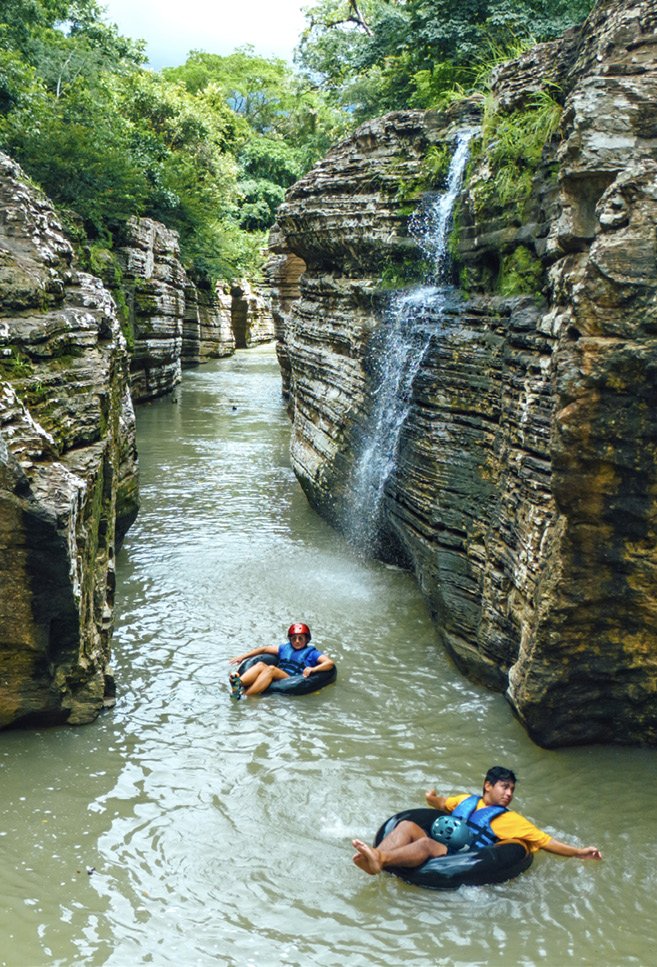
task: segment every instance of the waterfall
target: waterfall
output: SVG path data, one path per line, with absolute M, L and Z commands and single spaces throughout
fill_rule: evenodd
M 351 474 L 349 494 L 348 530 L 352 542 L 374 555 L 379 550 L 384 487 L 395 465 L 401 432 L 410 407 L 413 383 L 430 340 L 454 291 L 449 281 L 451 265 L 448 250 L 448 241 L 454 207 L 462 186 L 473 130 L 467 128 L 459 133 L 448 173 L 446 191 L 430 197 L 421 210 L 410 220 L 410 231 L 433 266 L 427 284 L 412 290 L 394 293 L 384 314 L 379 332 L 372 342 L 373 360 L 373 388 L 371 392 L 372 405 L 364 427 L 362 444 Z

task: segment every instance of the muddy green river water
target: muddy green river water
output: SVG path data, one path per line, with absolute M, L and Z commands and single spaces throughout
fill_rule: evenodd
M 2 797 L 0 820 L 0 964 L 7 965 L 322 965 L 645 965 L 657 963 L 656 754 L 637 749 L 587 748 L 547 752 L 531 744 L 502 698 L 464 681 L 441 651 L 423 601 L 408 573 L 359 558 L 308 506 L 288 464 L 289 431 L 273 349 L 250 350 L 186 374 L 174 397 L 138 409 L 143 508 L 119 556 L 114 666 L 118 685 L 117 707 L 87 727 L 4 733 L 0 738 Z M 423 804 L 423 791 L 434 784 L 440 792 L 476 791 L 488 765 L 507 764 L 519 774 L 515 806 L 556 837 L 601 847 L 605 860 L 597 864 L 540 854 L 528 872 L 505 884 L 440 893 L 414 888 L 389 875 L 370 878 L 351 864 L 352 837 L 371 839 L 380 822 L 399 809 Z M 310 696 L 229 701 L 227 659 L 256 644 L 282 641 L 292 619 L 309 622 L 316 642 L 339 664 L 338 683 Z

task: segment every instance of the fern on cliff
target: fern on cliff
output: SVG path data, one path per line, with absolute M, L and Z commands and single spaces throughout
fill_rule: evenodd
M 490 172 L 490 179 L 475 186 L 474 195 L 479 204 L 489 204 L 492 199 L 505 208 L 512 204 L 520 213 L 531 192 L 532 180 L 543 155 L 544 147 L 555 135 L 559 128 L 563 107 L 556 98 L 558 91 L 555 85 L 549 85 L 531 95 L 524 107 L 509 113 L 501 111 L 493 95 L 489 94 L 485 99 L 481 138 L 477 152 L 484 155 Z

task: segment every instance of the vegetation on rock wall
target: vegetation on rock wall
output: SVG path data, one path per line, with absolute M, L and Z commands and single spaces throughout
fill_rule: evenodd
M 518 54 L 518 48 L 559 36 L 567 28 L 585 19 L 595 0 L 458 0 L 320 0 L 307 10 L 308 25 L 300 42 L 298 59 L 303 71 L 323 84 L 335 103 L 347 107 L 359 120 L 400 108 L 437 106 L 455 90 L 476 90 L 491 63 Z
M 544 266 L 540 259 L 527 247 L 519 245 L 512 253 L 502 257 L 498 282 L 498 290 L 500 295 L 509 297 L 518 295 L 533 294 L 539 297 L 544 283 Z
M 54 201 L 68 231 L 83 252 L 87 264 L 117 290 L 117 267 L 112 253 L 125 222 L 132 215 L 150 216 L 180 233 L 182 260 L 198 279 L 254 277 L 261 266 L 266 233 L 287 190 L 343 134 L 361 120 L 391 109 L 434 106 L 481 84 L 490 65 L 521 46 L 555 35 L 587 14 L 593 0 L 516 0 L 321 0 L 307 9 L 307 27 L 299 42 L 297 73 L 281 60 L 258 57 L 249 46 L 226 56 L 193 51 L 184 65 L 156 73 L 146 68 L 142 44 L 124 38 L 105 20 L 98 0 L 4 0 L 0 14 L 0 147 L 14 157 Z M 500 155 L 494 190 L 503 196 L 528 181 L 519 144 L 527 148 L 535 134 L 531 125 L 551 109 L 535 105 L 527 126 L 521 117 L 490 118 L 489 150 Z M 410 210 L 424 189 L 439 186 L 447 167 L 447 152 L 437 147 L 428 152 L 423 176 L 412 184 L 399 183 L 399 200 Z
M 491 90 L 484 96 L 481 129 L 472 142 L 467 178 L 467 201 L 456 202 L 448 246 L 461 289 L 467 294 L 473 291 L 490 291 L 503 296 L 528 295 L 540 296 L 544 287 L 546 267 L 535 252 L 531 243 L 516 245 L 517 230 L 537 215 L 532 209 L 536 204 L 540 188 L 556 176 L 554 142 L 559 131 L 563 109 L 559 99 L 563 95 L 555 84 L 545 81 L 543 88 L 528 94 L 522 107 L 504 111 Z M 461 235 L 465 219 L 469 232 L 475 220 L 481 233 L 483 226 L 494 224 L 496 253 L 493 258 L 486 245 L 476 258 L 463 262 Z
M 404 259 L 395 261 L 389 260 L 384 266 L 380 278 L 380 286 L 383 289 L 396 290 L 419 286 L 430 276 L 431 267 L 427 259 L 415 256 L 410 256 Z
M 508 209 L 510 205 L 518 217 L 522 217 L 525 204 L 531 194 L 533 177 L 541 160 L 545 146 L 557 132 L 561 118 L 562 107 L 554 95 L 558 92 L 549 88 L 540 90 L 531 96 L 523 108 L 508 113 L 501 111 L 493 96 L 489 94 L 485 103 L 481 137 L 475 144 L 474 157 L 485 155 L 492 176 L 485 181 L 480 182 L 474 195 L 477 206 L 489 206 L 494 199 L 495 204 Z

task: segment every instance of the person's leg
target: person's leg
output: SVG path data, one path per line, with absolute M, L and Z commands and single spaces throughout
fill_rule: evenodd
M 416 824 L 408 821 L 403 821 L 387 836 L 382 841 L 378 847 L 371 847 L 359 840 L 353 840 L 353 845 L 356 851 L 352 861 L 362 870 L 372 875 L 379 873 L 386 867 L 395 866 L 414 868 L 420 866 L 428 859 L 446 855 L 447 847 L 430 838 L 424 830 Z
M 262 666 L 254 681 L 247 687 L 244 693 L 248 697 L 265 691 L 274 680 L 287 679 L 289 675 L 274 665 L 269 665 L 265 663 L 260 663 Z M 246 685 L 245 678 L 243 675 L 242 682 Z
M 262 670 L 273 666 L 269 666 L 266 662 L 259 661 L 250 666 L 243 674 L 239 676 L 244 687 L 246 688 L 255 681 Z
M 383 838 L 378 848 L 388 851 L 394 849 L 407 845 L 410 843 L 423 838 L 428 838 L 428 835 L 423 828 L 416 823 L 409 820 L 403 820 L 394 827 L 392 831 Z

